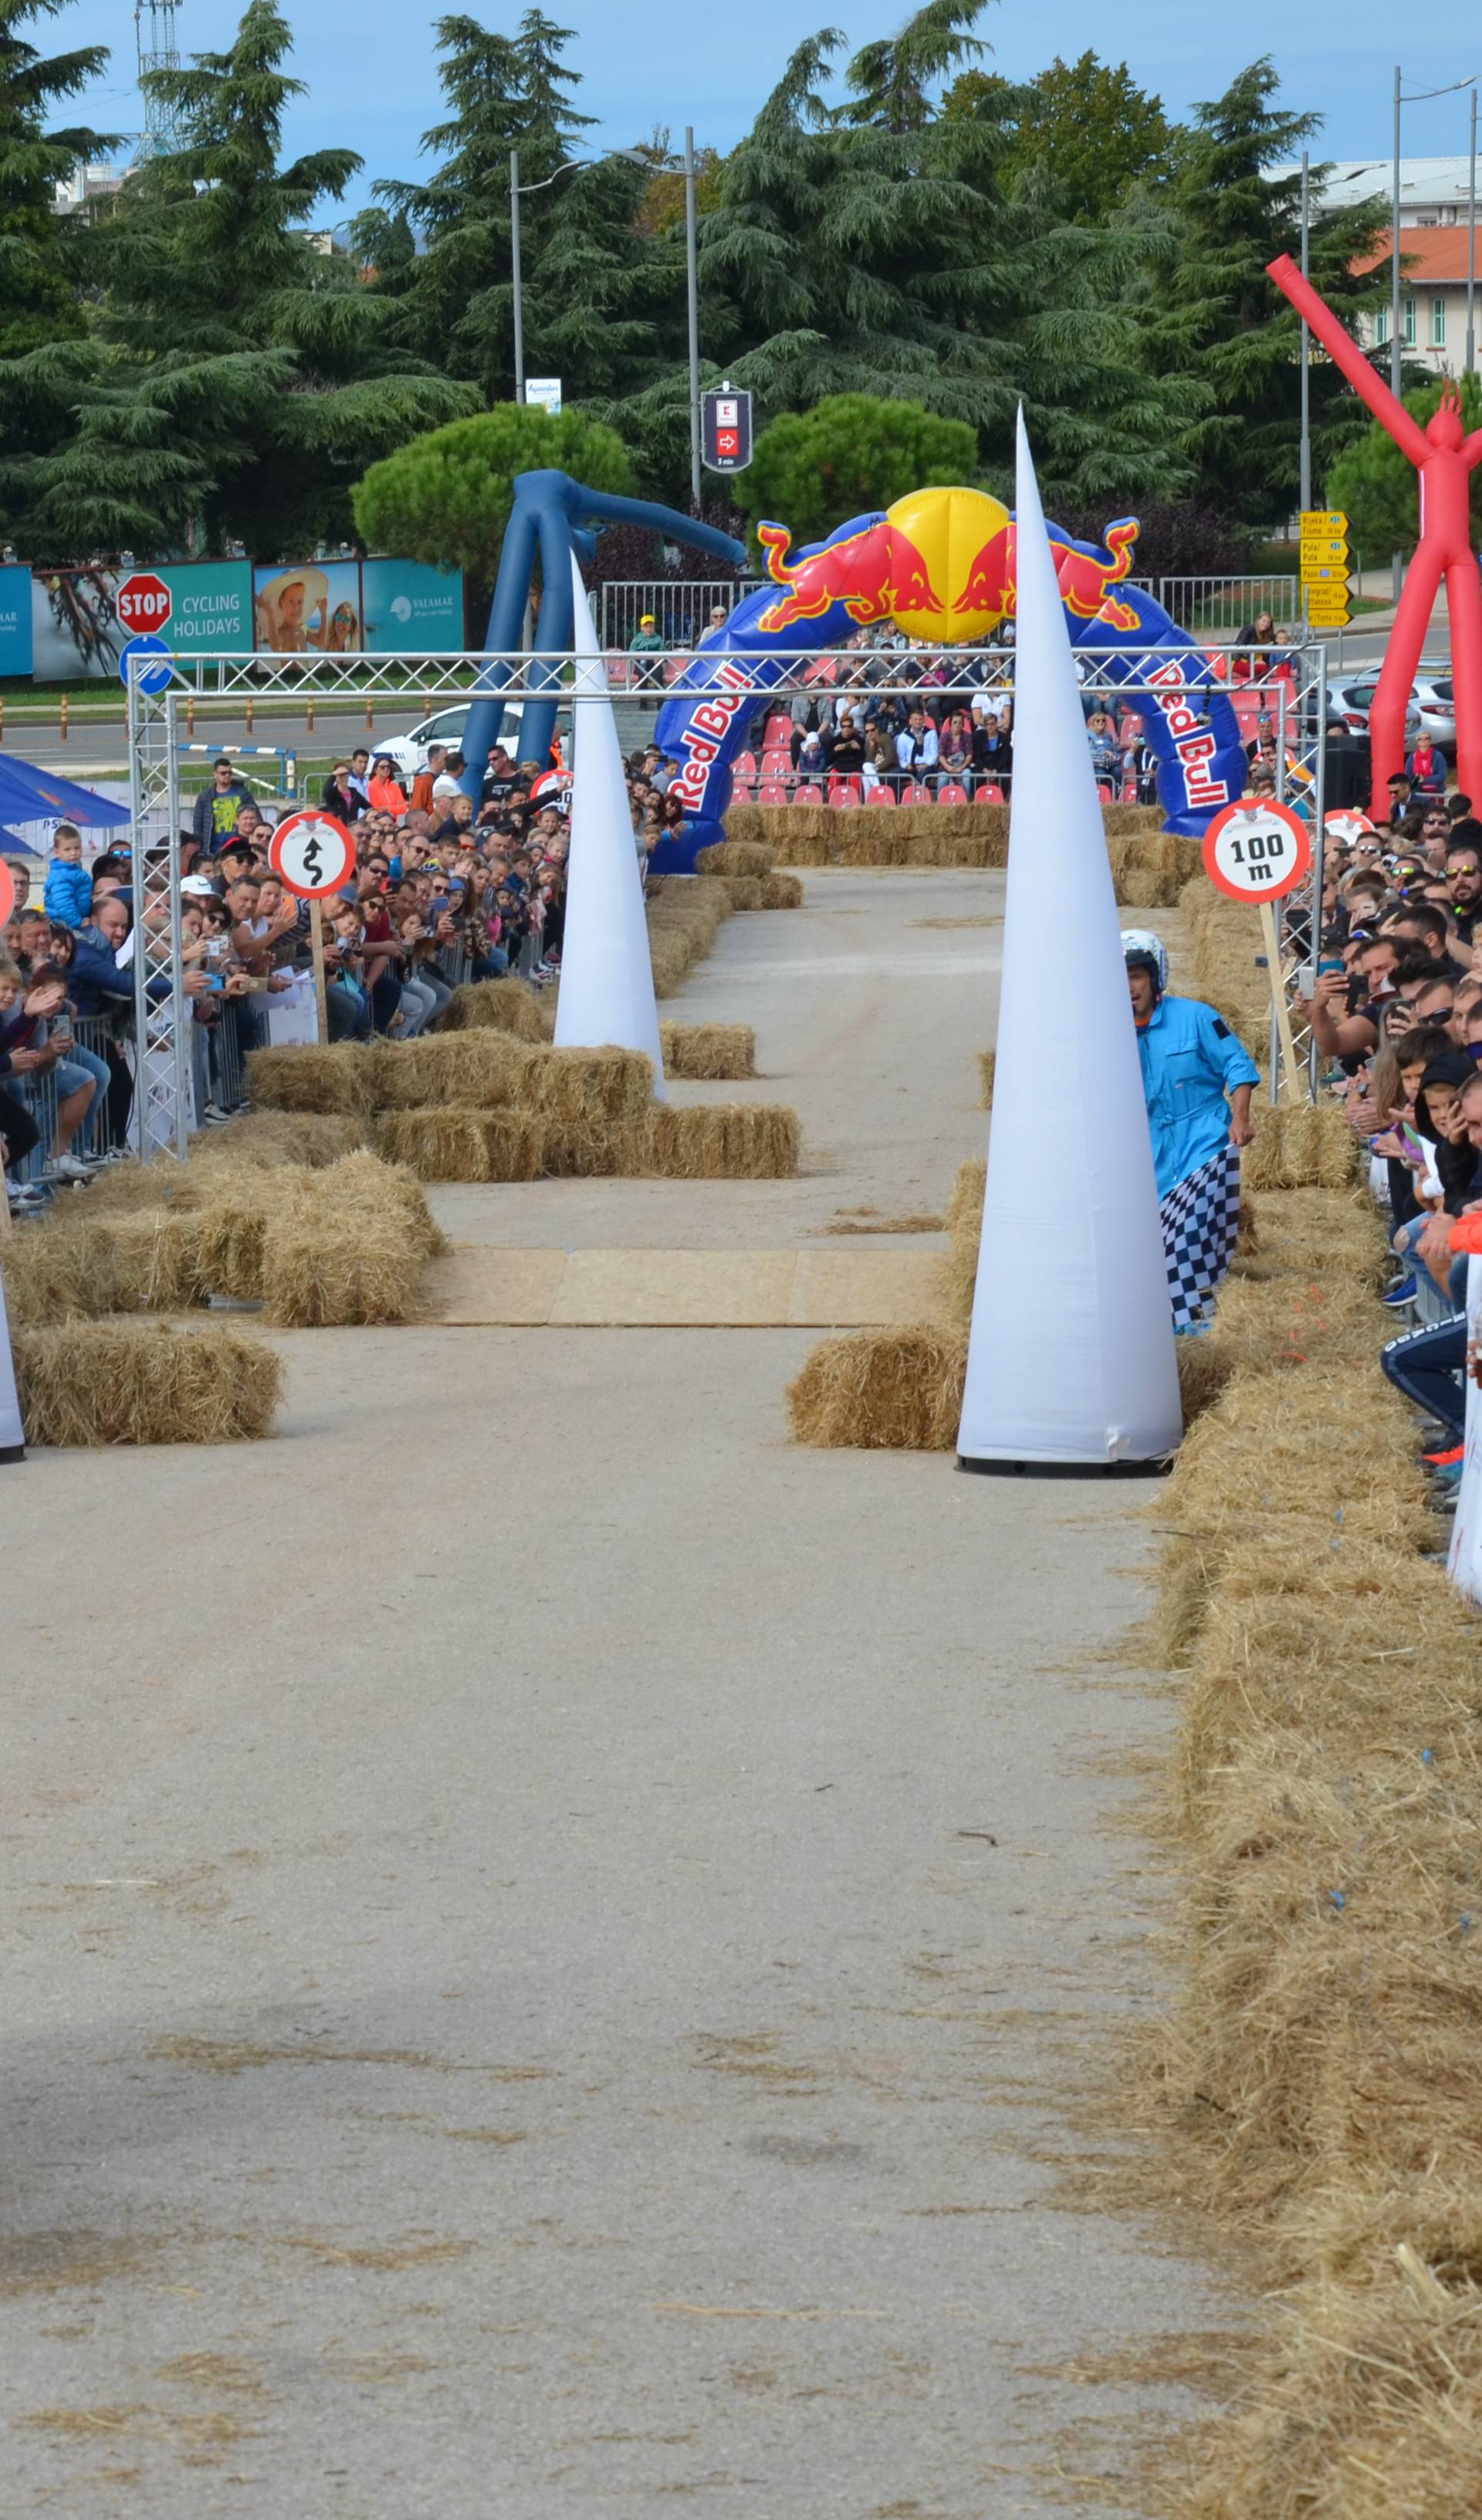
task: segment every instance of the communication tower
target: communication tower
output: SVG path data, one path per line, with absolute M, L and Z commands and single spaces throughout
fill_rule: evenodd
M 141 159 L 168 153 L 180 146 L 180 133 L 173 109 L 143 84 L 147 72 L 179 68 L 180 59 L 177 36 L 178 0 L 135 0 L 136 44 L 144 125 L 138 153 Z

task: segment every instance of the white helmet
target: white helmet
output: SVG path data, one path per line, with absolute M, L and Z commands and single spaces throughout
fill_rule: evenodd
M 1168 957 L 1161 940 L 1151 931 L 1133 930 L 1121 932 L 1121 942 L 1127 966 L 1139 965 L 1151 969 L 1159 996 L 1166 991 L 1168 975 Z

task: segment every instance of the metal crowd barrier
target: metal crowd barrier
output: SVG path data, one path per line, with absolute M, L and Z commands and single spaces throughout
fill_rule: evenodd
M 247 1099 L 246 1049 L 238 1001 L 225 1000 L 215 1023 L 202 1029 L 206 1037 L 206 1067 L 209 1100 L 222 1111 L 235 1111 Z

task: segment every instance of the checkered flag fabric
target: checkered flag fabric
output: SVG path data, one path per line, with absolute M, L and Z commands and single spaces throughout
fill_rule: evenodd
M 1240 1179 L 1238 1150 L 1232 1144 L 1221 1150 L 1175 1187 L 1159 1204 L 1175 1330 L 1186 1330 L 1208 1320 L 1213 1308 L 1213 1298 L 1229 1267 L 1237 1234 Z

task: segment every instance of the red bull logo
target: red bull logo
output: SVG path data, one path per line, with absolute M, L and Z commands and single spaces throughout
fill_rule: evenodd
M 1137 630 L 1141 621 L 1134 606 L 1111 596 L 1108 590 L 1129 575 L 1140 524 L 1136 518 L 1123 518 L 1108 526 L 1103 547 L 1084 545 L 1051 533 L 1051 543 L 1062 604 L 1078 619 L 1102 622 L 1114 630 Z M 1016 610 L 1016 528 L 1010 521 L 994 533 L 975 555 L 953 611 L 960 614 L 1010 617 Z
M 884 517 L 856 531 L 791 561 L 789 529 L 767 522 L 758 527 L 770 578 L 787 591 L 760 616 L 758 630 L 774 635 L 803 622 L 819 619 L 838 603 L 857 625 L 866 626 L 905 614 L 943 614 L 946 607 L 932 585 L 928 563 L 908 536 Z

